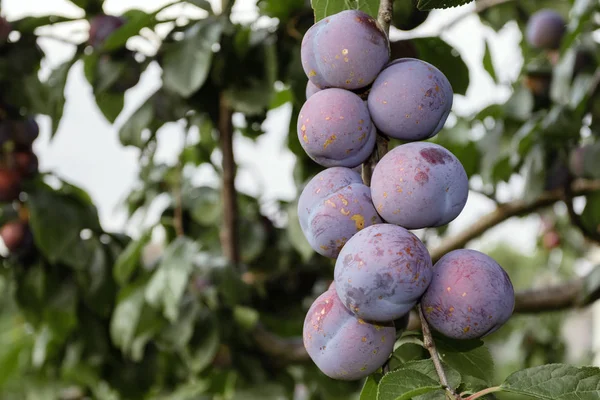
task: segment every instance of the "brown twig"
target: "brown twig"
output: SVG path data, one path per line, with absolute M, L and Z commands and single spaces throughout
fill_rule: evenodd
M 460 399 L 460 396 L 455 392 L 454 388 L 450 387 L 438 353 L 428 324 L 425 318 L 422 310 L 420 304 L 417 307 L 423 335 L 424 348 L 429 352 L 437 374 L 444 389 L 447 391 L 451 398 Z
M 564 203 L 566 204 L 569 216 L 571 222 L 583 235 L 586 238 L 597 243 L 600 243 L 600 231 L 595 231 L 586 226 L 583 221 L 580 215 L 576 213 L 573 202 L 575 195 L 571 189 L 570 180 L 565 186 L 564 195 Z
M 461 248 L 470 241 L 480 236 L 488 230 L 505 221 L 511 218 L 528 214 L 536 210 L 549 206 L 564 199 L 564 192 L 561 188 L 557 190 L 543 193 L 539 198 L 532 202 L 527 202 L 519 200 L 501 204 L 492 212 L 479 218 L 474 224 L 462 232 L 454 234 L 446 239 L 437 247 L 430 252 L 432 259 L 434 263 L 447 253 L 453 250 Z M 576 180 L 571 187 L 574 196 L 586 195 L 595 191 L 600 191 L 600 180 Z
M 225 257 L 234 265 L 239 267 L 239 248 L 237 239 L 238 221 L 238 214 L 236 198 L 237 196 L 235 185 L 236 167 L 233 149 L 233 127 L 232 118 L 233 112 L 228 102 L 222 93 L 219 102 L 219 122 L 220 144 L 222 155 L 222 188 L 223 210 L 223 223 L 220 235 L 222 250 Z
M 384 30 L 389 37 L 390 24 L 391 25 L 393 14 L 393 0 L 381 0 L 380 3 L 378 13 L 378 22 Z
M 474 14 L 478 14 L 490 8 L 506 3 L 510 2 L 515 0 L 477 0 L 475 3 L 475 9 L 472 11 L 468 11 L 463 14 L 452 20 L 448 23 L 443 26 L 437 31 L 441 33 L 453 27 L 461 21 L 469 16 Z

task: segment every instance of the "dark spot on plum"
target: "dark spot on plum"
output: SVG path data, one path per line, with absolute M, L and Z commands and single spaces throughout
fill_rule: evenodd
M 415 175 L 414 180 L 422 186 L 428 182 L 429 178 L 427 174 L 421 171 Z
M 420 151 L 421 156 L 429 163 L 434 165 L 441 164 L 446 164 L 446 162 L 452 161 L 452 157 L 448 154 L 442 150 L 435 148 L 428 148 Z

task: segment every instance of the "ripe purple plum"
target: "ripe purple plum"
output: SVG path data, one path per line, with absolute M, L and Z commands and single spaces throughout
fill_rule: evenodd
M 316 365 L 323 373 L 331 378 L 339 380 L 358 380 L 371 374 L 381 367 L 392 353 L 396 335 L 396 331 L 393 322 L 378 324 L 368 322 L 358 318 L 347 309 L 341 302 L 334 289 L 329 289 L 315 300 L 308 311 L 304 322 L 303 333 L 303 341 L 308 354 Z
M 434 136 L 442 129 L 450 113 L 453 103 L 453 89 L 445 75 L 436 67 L 424 61 L 412 58 L 402 58 L 393 61 L 381 72 L 374 82 L 368 97 L 368 108 L 375 126 L 385 134 L 391 137 L 407 141 L 425 140 Z
M 367 106 L 359 96 L 349 91 L 342 89 L 333 88 L 320 91 L 312 95 L 304 104 L 300 111 L 298 120 L 297 129 L 299 140 L 304 150 L 312 160 L 325 167 L 333 167 L 337 166 L 353 168 L 364 162 L 373 151 L 376 139 L 376 130 L 371 120 Z
M 468 177 L 460 161 L 448 150 L 437 144 L 425 142 L 413 142 L 398 146 L 385 155 L 375 167 L 371 182 L 372 198 L 378 212 L 386 222 L 402 226 L 407 229 L 418 229 L 441 226 L 449 223 L 459 215 L 465 206 L 468 198 Z
M 389 59 L 389 41 L 387 35 L 374 18 L 359 10 L 346 10 L 328 17 L 315 24 L 306 32 L 301 45 L 301 61 L 305 72 L 310 80 L 317 86 L 321 88 L 328 88 L 333 87 L 353 90 L 365 87 L 372 83 Z
M 306 94 L 306 98 L 307 100 L 313 95 L 318 92 L 322 90 L 322 89 L 317 86 L 309 80 L 307 83 L 305 94 Z
M 341 167 L 333 167 L 325 170 L 316 175 L 305 187 L 298 200 L 298 211 L 300 226 L 308 242 L 317 253 L 330 258 L 336 258 L 342 248 L 348 240 L 363 228 L 382 222 L 373 205 L 369 187 L 363 184 L 360 174 L 347 168 Z
M 421 301 L 421 306 L 426 319 L 432 328 L 448 337 L 458 339 L 470 339 L 483 337 L 499 329 L 511 317 L 515 302 L 513 285 L 508 275 L 497 262 L 485 254 L 474 250 L 460 249 L 448 253 L 435 264 L 433 278 Z
M 432 275 L 432 261 L 424 244 L 411 232 L 399 226 L 388 224 L 377 224 L 364 229 L 352 237 L 342 249 L 337 259 L 334 272 L 337 294 L 348 309 L 360 318 L 371 321 L 386 321 L 398 319 L 408 313 L 416 304 L 429 285 Z
M 542 9 L 533 14 L 530 18 L 527 24 L 525 35 L 527 42 L 533 47 L 541 49 L 556 49 L 559 47 L 566 30 L 566 21 L 560 14 L 553 10 L 549 9 Z

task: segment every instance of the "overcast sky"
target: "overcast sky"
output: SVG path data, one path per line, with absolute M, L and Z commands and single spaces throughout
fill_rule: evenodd
M 41 134 L 36 146 L 42 170 L 54 172 L 87 190 L 98 205 L 103 225 L 109 229 L 123 229 L 125 223 L 122 201 L 135 183 L 138 171 L 138 150 L 122 147 L 118 140 L 118 127 L 160 84 L 160 71 L 156 68 L 149 68 L 138 85 L 127 93 L 125 109 L 115 126 L 111 126 L 95 106 L 90 87 L 83 76 L 81 63 L 71 70 L 66 90 L 67 102 L 59 131 L 53 140 L 49 141 L 49 120 L 40 116 Z M 466 97 L 455 96 L 455 110 L 462 113 L 479 108 L 485 104 L 504 99 L 510 94 L 508 89 L 496 86 L 481 66 L 485 38 L 492 43 L 492 53 L 501 81 L 512 81 L 517 75 L 522 61 L 516 46 L 521 39 L 518 29 L 509 26 L 498 34 L 482 26 L 474 15 L 464 19 L 441 37 L 456 47 L 471 68 L 471 85 Z M 294 157 L 285 147 L 290 108 L 285 106 L 271 112 L 265 126 L 267 133 L 255 143 L 239 137 L 235 143 L 236 157 L 241 167 L 236 183 L 239 189 L 250 194 L 260 195 L 266 201 L 277 198 L 292 200 L 298 195 L 292 177 Z M 3 11 L 9 20 L 28 15 L 60 14 L 74 17 L 81 16 L 83 12 L 66 0 L 3 0 Z M 519 221 L 520 228 L 515 232 L 515 224 L 508 223 L 492 232 L 492 236 L 505 238 L 526 250 L 533 246 L 538 225 L 534 217 L 527 222 Z M 433 12 L 428 21 L 409 35 L 422 36 L 438 32 L 444 24 L 470 10 L 472 5 Z M 176 124 L 170 124 L 159 131 L 159 158 L 172 162 L 181 146 L 181 134 Z M 463 228 L 483 214 L 493 209 L 494 205 L 472 193 L 464 211 L 452 224 L 451 231 Z M 72 47 L 51 39 L 44 39 L 39 42 L 49 56 L 41 74 L 46 75 L 50 68 L 68 59 L 73 53 Z M 131 8 L 153 10 L 167 2 L 163 0 L 105 0 L 105 10 L 109 13 L 120 13 Z M 73 39 L 86 38 L 87 22 L 73 24 L 63 24 L 46 32 Z M 252 21 L 256 15 L 255 0 L 240 0 L 234 10 L 234 18 L 241 21 Z M 517 178 L 510 187 L 500 193 L 506 200 L 517 193 L 522 186 Z M 210 180 L 206 170 L 200 170 L 196 177 L 198 181 Z M 407 34 L 392 29 L 391 39 L 406 38 Z M 141 46 L 144 42 L 132 40 L 130 46 Z M 127 230 L 135 234 L 134 225 Z M 212 1 L 218 10 L 218 2 Z

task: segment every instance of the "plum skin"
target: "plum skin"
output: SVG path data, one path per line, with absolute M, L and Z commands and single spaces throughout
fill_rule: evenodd
M 427 142 L 412 142 L 395 147 L 380 160 L 373 172 L 371 184 L 372 198 L 378 212 L 384 221 L 401 226 L 407 229 L 418 229 L 441 226 L 451 222 L 462 212 L 468 199 L 469 187 L 468 177 L 461 163 L 451 152 L 439 145 Z
M 301 228 L 308 242 L 315 251 L 324 257 L 336 258 L 344 245 L 352 236 L 365 227 L 382 222 L 373 205 L 369 188 L 363 184 L 360 174 L 347 168 L 341 167 L 333 167 L 323 171 L 313 177 L 306 186 L 299 197 L 298 204 L 298 215 Z
M 497 262 L 487 255 L 477 251 L 468 249 L 461 249 L 452 251 L 443 256 L 435 265 L 432 281 L 421 300 L 421 305 L 425 318 L 432 328 L 448 337 L 456 339 L 471 339 L 483 337 L 497 330 L 511 317 L 515 302 L 513 285 L 508 275 Z
M 368 158 L 375 147 L 376 131 L 372 123 L 367 107 L 358 95 L 343 89 L 332 88 L 319 91 L 314 94 L 305 102 L 300 111 L 297 126 L 298 137 L 301 145 L 309 157 L 317 163 L 325 167 L 334 167 L 339 166 L 351 168 L 358 166 Z
M 415 235 L 404 228 L 390 224 L 376 224 L 362 230 L 352 237 L 343 247 L 337 259 L 334 272 L 337 292 L 343 304 L 352 312 L 365 320 L 381 322 L 398 319 L 409 312 L 416 304 L 429 285 L 432 275 L 432 260 L 425 246 Z
M 532 47 L 543 49 L 557 49 L 560 45 L 562 39 L 566 31 L 566 22 L 562 16 L 554 10 L 546 9 L 542 9 L 533 14 L 530 18 L 527 24 L 525 35 L 527 41 Z
M 389 41 L 386 34 L 374 18 L 359 10 L 345 10 L 321 20 L 309 28 L 303 38 L 301 46 L 301 62 L 304 70 L 310 81 L 320 88 L 328 88 L 335 87 L 353 90 L 365 87 L 372 83 L 389 59 Z
M 381 367 L 389 357 L 392 352 L 396 336 L 396 329 L 393 322 L 379 324 L 368 322 L 358 318 L 353 314 L 341 303 L 334 286 L 319 296 L 310 307 L 305 318 L 303 329 L 303 342 L 308 354 L 319 369 L 330 378 L 340 380 L 356 380 L 366 377 Z
M 317 86 L 309 80 L 307 83 L 306 89 L 305 92 L 306 100 L 307 100 L 313 95 L 318 92 L 322 90 L 322 89 Z
M 424 61 L 412 58 L 399 58 L 388 64 L 375 80 L 368 96 L 368 106 L 373 122 L 378 129 L 388 136 L 407 141 L 425 140 L 435 136 L 443 127 L 450 113 L 453 103 L 453 89 L 447 78 L 438 68 Z

